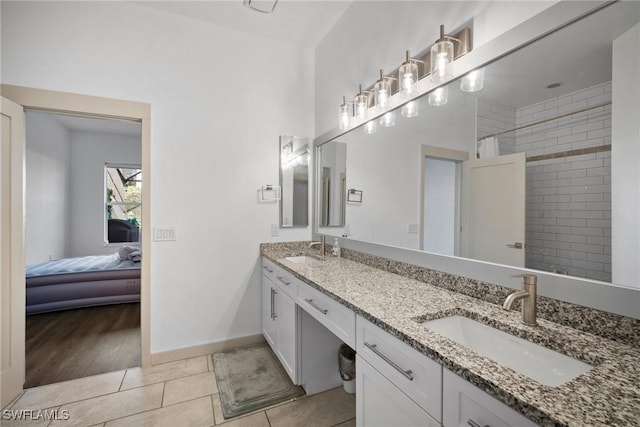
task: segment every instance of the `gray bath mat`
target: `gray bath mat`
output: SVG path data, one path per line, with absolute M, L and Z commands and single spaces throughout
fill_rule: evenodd
M 251 412 L 290 399 L 304 395 L 302 388 L 293 384 L 266 342 L 232 349 L 226 352 L 212 354 L 212 359 L 224 418 L 230 418 Z

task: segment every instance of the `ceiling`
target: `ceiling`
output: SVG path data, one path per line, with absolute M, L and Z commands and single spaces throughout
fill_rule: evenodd
M 345 0 L 322 1 L 306 0 L 279 0 L 273 13 L 261 13 L 250 9 L 243 5 L 243 0 L 223 1 L 135 1 L 137 4 L 192 18 L 233 29 L 250 33 L 270 39 L 283 41 L 306 47 L 315 47 L 326 35 L 353 2 Z
M 96 118 L 61 114 L 51 113 L 47 113 L 66 128 L 71 131 L 77 131 L 97 133 L 106 133 L 118 135 L 140 137 L 141 135 L 141 123 L 127 120 Z

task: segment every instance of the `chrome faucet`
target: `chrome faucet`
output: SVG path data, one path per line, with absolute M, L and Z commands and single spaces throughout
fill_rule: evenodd
M 321 235 L 321 240 L 317 242 L 311 242 L 309 246 L 309 248 L 311 248 L 317 245 L 320 245 L 320 251 L 322 259 L 326 258 L 325 257 L 325 235 Z
M 522 300 L 521 304 L 522 322 L 527 325 L 532 326 L 536 326 L 536 312 L 537 306 L 536 302 L 537 294 L 537 276 L 530 274 L 524 274 L 513 277 L 522 277 L 522 290 L 512 293 L 505 300 L 503 306 L 503 310 L 510 310 L 514 302 L 518 300 Z

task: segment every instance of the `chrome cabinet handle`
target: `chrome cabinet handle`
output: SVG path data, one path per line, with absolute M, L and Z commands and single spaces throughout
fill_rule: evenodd
M 521 249 L 523 248 L 523 244 L 520 242 L 516 242 L 513 244 L 507 244 L 505 245 L 509 248 Z
M 321 312 L 321 313 L 325 315 L 328 313 L 328 309 L 323 309 L 316 305 L 313 301 L 313 299 L 305 299 L 306 302 L 314 308 Z
M 273 321 L 274 317 L 274 292 L 273 288 L 270 288 L 271 296 L 270 294 L 271 300 L 271 312 L 270 316 Z
M 273 273 L 273 269 L 271 269 L 267 266 L 266 265 L 262 267 L 268 272 L 271 273 Z
M 406 370 L 402 369 L 399 365 L 394 362 L 388 357 L 378 349 L 376 344 L 369 344 L 365 340 L 364 345 L 372 351 L 390 365 L 408 379 L 408 380 L 413 381 L 412 370 Z
M 290 282 L 288 281 L 283 280 L 284 278 L 280 276 L 277 277 L 277 278 L 279 281 L 287 286 L 291 285 L 290 284 Z
M 272 287 L 273 297 L 273 317 L 271 317 L 275 320 L 278 316 L 276 312 L 277 309 L 276 304 L 276 300 L 275 296 L 279 293 L 274 289 Z
M 482 427 L 481 426 L 472 419 L 469 419 L 468 421 L 468 425 L 471 427 L 480 427 Z M 484 425 L 483 427 L 491 427 L 488 425 Z

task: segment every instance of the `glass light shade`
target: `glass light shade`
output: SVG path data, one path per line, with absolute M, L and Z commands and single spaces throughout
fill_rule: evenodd
M 445 87 L 440 87 L 428 94 L 428 103 L 433 106 L 441 106 L 447 103 L 448 99 L 448 86 L 443 86 Z
M 418 116 L 419 112 L 418 107 L 418 102 L 414 101 L 412 101 L 402 106 L 401 111 L 401 115 L 404 117 L 410 118 Z
M 374 120 L 372 120 L 368 122 L 363 126 L 363 133 L 366 134 L 372 134 L 376 133 L 377 129 L 377 122 Z
M 383 127 L 391 127 L 395 125 L 395 112 L 391 111 L 383 115 L 380 119 L 380 125 Z
M 350 105 L 346 104 L 342 104 L 339 108 L 339 126 L 340 130 L 344 130 L 348 129 L 351 123 L 351 109 Z
M 374 86 L 374 98 L 376 106 L 376 111 L 382 111 L 386 110 L 389 104 L 389 99 L 391 95 L 391 86 L 386 79 L 380 79 Z
M 406 62 L 398 69 L 398 79 L 400 87 L 400 92 L 402 97 L 407 99 L 417 95 L 418 69 L 417 63 L 410 62 Z
M 473 71 L 465 75 L 461 80 L 461 84 L 460 89 L 465 92 L 473 92 L 481 90 L 483 87 L 485 70 L 482 68 Z
M 368 103 L 368 96 L 365 94 L 360 94 L 355 97 L 354 101 L 355 107 L 355 114 L 356 118 L 363 120 L 367 117 Z
M 453 43 L 447 39 L 436 43 L 432 46 L 430 58 L 431 60 L 431 80 L 435 82 L 443 82 L 452 77 L 454 77 L 449 70 L 449 64 L 453 61 L 454 49 Z

